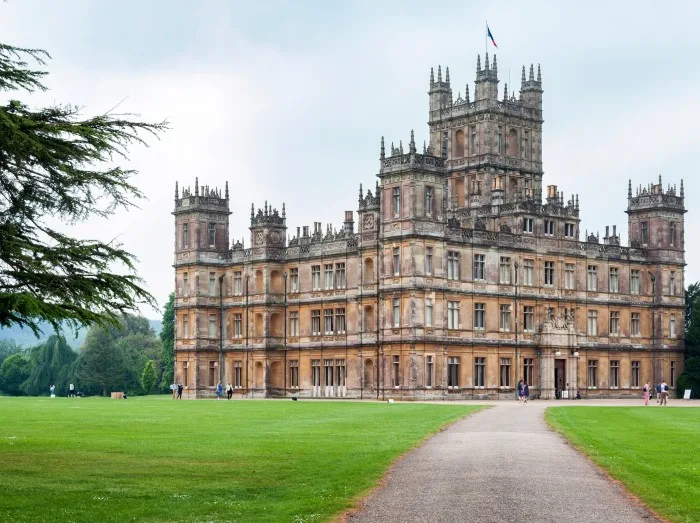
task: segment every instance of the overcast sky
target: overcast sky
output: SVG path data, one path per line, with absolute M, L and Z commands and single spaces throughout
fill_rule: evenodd
M 290 233 L 315 221 L 341 226 L 344 210 L 356 210 L 358 185 L 375 186 L 380 137 L 407 142 L 412 128 L 419 144 L 427 137 L 429 67 L 449 66 L 454 96 L 469 82 L 472 96 L 477 54 L 484 54 L 486 18 L 498 45 L 499 93 L 510 75 L 517 92 L 522 64 L 541 63 L 544 94 L 543 156 L 546 184 L 557 184 L 567 197 L 579 192 L 583 230 L 601 231 L 615 223 L 627 244 L 627 180 L 644 185 L 663 176 L 664 184 L 686 182 L 686 281 L 700 280 L 699 243 L 694 241 L 700 221 L 694 205 L 700 195 L 697 176 L 700 129 L 700 7 L 695 2 L 496 2 L 256 1 L 89 1 L 11 0 L 0 4 L 0 32 L 4 44 L 47 49 L 52 55 L 47 93 L 20 97 L 29 104 L 71 103 L 83 106 L 85 114 L 103 113 L 125 98 L 118 110 L 137 113 L 149 121 L 169 120 L 173 128 L 148 148 L 133 148 L 130 166 L 141 171 L 135 181 L 149 200 L 104 222 L 93 220 L 76 228 L 76 235 L 107 240 L 116 237 L 139 258 L 138 271 L 161 304 L 173 288 L 173 184 L 192 185 L 197 175 L 201 185 L 231 186 L 231 237 L 249 242 L 250 203 L 262 206 L 265 199 L 279 209 L 285 200 Z M 156 319 L 161 313 L 148 309 L 142 313 Z

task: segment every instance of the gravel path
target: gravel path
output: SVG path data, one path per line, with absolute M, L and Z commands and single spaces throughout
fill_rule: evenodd
M 547 402 L 537 402 L 521 405 L 515 402 L 500 402 L 492 407 L 458 422 L 400 460 L 387 477 L 384 485 L 368 498 L 360 510 L 347 518 L 349 522 L 590 522 L 643 522 L 658 521 L 648 511 L 630 501 L 620 487 L 610 481 L 545 424 L 543 415 Z

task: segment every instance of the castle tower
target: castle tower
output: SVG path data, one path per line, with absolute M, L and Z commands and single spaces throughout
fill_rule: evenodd
M 254 211 L 254 204 L 251 204 L 251 223 L 250 227 L 251 237 L 251 245 L 253 249 L 253 259 L 282 259 L 284 256 L 284 250 L 286 246 L 286 212 L 284 203 L 283 203 L 281 215 L 276 208 L 268 207 L 267 200 L 263 209 L 258 208 L 257 215 Z
M 525 106 L 540 110 L 542 109 L 542 91 L 541 72 L 540 66 L 538 63 L 537 76 L 535 79 L 534 67 L 531 63 L 527 81 L 526 79 L 525 65 L 522 70 L 520 96 L 520 100 Z
M 433 68 L 431 68 L 430 78 L 429 101 L 429 121 L 440 121 L 443 117 L 443 112 L 448 111 L 452 105 L 452 91 L 450 85 L 449 72 L 449 68 L 446 68 L 446 78 L 443 82 L 441 66 L 438 66 L 437 80 L 435 80 Z M 430 145 L 433 154 L 440 155 L 447 155 L 447 135 L 442 133 L 439 129 L 430 127 Z
M 496 100 L 498 95 L 498 82 L 497 59 L 494 54 L 493 63 L 490 67 L 488 53 L 486 53 L 485 58 L 484 69 L 480 68 L 480 56 L 478 57 L 475 87 L 475 101 L 486 100 Z

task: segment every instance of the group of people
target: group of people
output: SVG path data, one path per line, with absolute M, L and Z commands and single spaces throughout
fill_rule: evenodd
M 231 383 L 228 383 L 226 387 L 227 399 L 230 400 L 232 399 L 234 389 Z M 223 385 L 221 381 L 220 381 L 217 386 L 217 399 L 222 399 L 223 391 Z
M 528 384 L 522 380 L 520 380 L 517 387 L 517 397 L 519 402 L 523 403 L 527 403 L 530 393 Z
M 667 402 L 669 393 L 669 388 L 666 382 L 662 381 L 656 385 L 657 399 L 657 404 L 660 404 L 662 406 L 667 406 Z M 644 397 L 644 402 L 645 406 L 648 406 L 652 391 L 649 381 L 648 380 L 643 389 Z

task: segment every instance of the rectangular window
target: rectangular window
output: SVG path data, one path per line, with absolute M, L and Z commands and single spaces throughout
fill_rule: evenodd
M 459 365 L 460 357 L 448 357 L 448 388 L 459 388 Z
M 471 129 L 471 153 L 472 155 L 476 155 L 478 154 L 477 145 L 477 137 L 476 126 L 472 126 Z
M 243 329 L 242 322 L 242 313 L 236 313 L 234 314 L 233 337 L 236 338 L 241 338 Z
M 459 305 L 460 305 L 458 301 L 448 301 L 448 329 L 453 330 L 459 329 Z
M 609 336 L 619 336 L 619 311 L 610 311 L 610 325 Z
M 182 362 L 182 369 L 183 387 L 187 387 L 189 383 L 188 378 L 188 374 L 189 362 L 185 361 L 186 362 Z
M 216 330 L 216 316 L 214 315 L 209 315 L 209 330 L 208 328 L 209 333 L 209 337 L 214 337 L 217 335 Z
M 511 358 L 500 358 L 500 387 L 511 387 Z
M 631 388 L 640 388 L 640 361 L 631 361 Z
M 524 332 L 534 332 L 534 306 L 524 306 Z
M 670 365 L 670 388 L 675 388 L 676 386 L 676 362 L 671 360 Z
M 243 380 L 243 374 L 242 361 L 238 360 L 234 362 L 234 382 L 233 384 L 234 388 L 242 388 Z
M 589 360 L 588 365 L 588 388 L 597 388 L 598 384 L 598 360 Z
M 321 317 L 320 310 L 311 310 L 311 335 L 317 336 L 321 334 Z
M 459 253 L 454 251 L 448 251 L 447 256 L 447 278 L 450 280 L 460 280 Z
M 648 222 L 641 222 L 641 241 L 642 245 L 647 245 L 649 236 L 648 231 Z
M 336 263 L 336 289 L 344 289 L 346 286 L 346 280 L 345 263 Z
M 534 260 L 528 259 L 523 260 L 523 285 L 528 286 L 534 286 Z
M 294 337 L 299 336 L 299 311 L 290 311 L 289 316 L 289 335 Z
M 183 292 L 184 296 L 189 296 L 190 292 L 189 291 L 189 286 L 188 273 L 184 272 L 186 273 L 183 273 Z
M 485 278 L 485 255 L 481 254 L 473 254 L 473 280 L 479 280 L 483 281 Z
M 183 223 L 182 236 L 182 247 L 185 248 L 189 247 L 189 230 L 188 225 L 186 222 L 184 225 Z
M 210 361 L 209 369 L 208 384 L 210 386 L 214 386 L 215 384 L 215 377 L 217 365 L 217 361 Z
M 500 308 L 499 327 L 500 331 L 509 332 L 511 329 L 511 304 L 501 304 Z
M 503 284 L 511 284 L 511 257 L 500 257 L 499 274 L 499 282 Z
M 631 336 L 640 336 L 640 313 L 636 312 L 632 312 L 631 315 Z
M 327 335 L 333 334 L 334 331 L 333 326 L 333 309 L 324 309 L 324 333 Z
M 215 245 L 216 233 L 216 228 L 214 223 L 209 223 L 208 236 L 209 242 L 209 246 L 213 246 Z
M 574 238 L 575 234 L 575 225 L 571 223 L 566 223 L 565 225 L 564 236 L 567 238 Z
M 393 271 L 393 275 L 400 275 L 401 271 L 400 248 L 401 247 L 395 247 L 392 249 Z
M 630 294 L 640 294 L 640 279 L 639 270 L 632 269 L 630 273 Z
M 474 303 L 474 330 L 483 330 L 485 323 L 485 304 L 481 303 Z
M 565 267 L 565 288 L 569 290 L 575 289 L 575 265 L 573 264 L 567 263 Z
M 290 374 L 290 386 L 293 388 L 299 388 L 299 360 L 289 360 Z
M 433 327 L 433 303 L 432 298 L 426 298 L 425 307 L 425 327 Z
M 590 336 L 597 336 L 597 310 L 589 310 L 587 317 L 588 324 L 587 333 Z
M 312 360 L 312 387 L 320 387 L 321 385 L 320 362 L 320 360 Z
M 432 275 L 433 271 L 433 248 L 431 247 L 426 247 L 425 264 L 425 274 L 428 275 Z
M 676 322 L 675 315 L 671 315 L 670 317 L 669 330 L 669 338 L 675 338 L 676 336 Z
M 619 360 L 610 360 L 610 373 L 609 380 L 610 388 L 619 388 Z
M 325 289 L 330 290 L 334 288 L 334 282 L 333 263 L 324 265 L 325 283 Z
M 346 330 L 346 325 L 345 308 L 335 308 L 335 326 L 337 334 L 344 334 Z
M 290 269 L 290 286 L 291 292 L 298 292 L 299 290 L 299 269 L 297 268 L 294 268 Z
M 209 278 L 209 295 L 211 296 L 215 296 L 216 292 L 216 278 L 215 273 L 210 273 Z
M 320 265 L 316 265 L 311 267 L 312 283 L 312 290 L 320 290 L 321 286 L 321 278 Z
M 534 358 L 524 358 L 523 361 L 524 376 L 523 377 L 525 383 L 529 385 L 534 385 Z
M 425 211 L 425 215 L 432 215 L 433 211 L 433 188 L 429 186 L 425 186 L 425 200 L 424 205 Z
M 324 360 L 325 382 L 325 387 L 332 387 L 334 384 L 333 361 L 332 358 Z
M 619 268 L 609 268 L 609 293 L 619 293 Z
M 183 335 L 184 339 L 189 337 L 189 327 L 188 316 L 184 315 L 186 316 L 183 316 Z
M 527 218 L 523 218 L 523 232 L 526 233 L 533 233 L 534 225 L 534 220 L 533 218 L 525 217 Z
M 483 388 L 485 385 L 485 357 L 475 357 L 474 362 L 474 386 Z
M 676 227 L 674 222 L 670 222 L 669 227 L 669 243 L 670 247 L 675 247 L 676 243 Z
M 393 187 L 393 213 L 394 217 L 399 217 L 401 208 L 401 192 L 400 187 Z
M 544 234 L 548 236 L 554 236 L 554 226 L 555 222 L 552 220 L 545 220 L 544 223 Z
M 427 355 L 426 358 L 426 370 L 425 383 L 426 387 L 433 387 L 434 360 L 432 355 Z
M 337 386 L 341 387 L 345 387 L 346 383 L 345 370 L 345 359 L 336 359 L 336 382 Z
M 392 385 L 397 389 L 400 385 L 400 358 L 397 354 L 392 357 Z
M 544 285 L 548 287 L 554 287 L 554 261 L 544 261 Z
M 502 154 L 502 127 L 498 125 L 498 130 L 496 138 L 497 144 L 497 150 L 498 154 Z
M 597 267 L 594 265 L 588 265 L 587 272 L 587 290 L 593 292 L 597 291 Z
M 234 273 L 234 290 L 233 288 L 234 295 L 238 296 L 242 295 L 243 290 L 242 287 L 242 273 L 241 271 L 237 271 L 235 272 Z
M 675 272 L 671 270 L 669 278 L 669 294 L 673 296 L 677 295 L 676 294 L 676 287 Z
M 393 323 L 395 327 L 399 327 L 400 325 L 400 298 L 394 298 L 393 301 Z
M 523 134 L 522 147 L 522 158 L 524 159 L 528 159 L 529 157 L 530 150 L 529 149 L 529 135 L 527 131 L 526 130 Z

